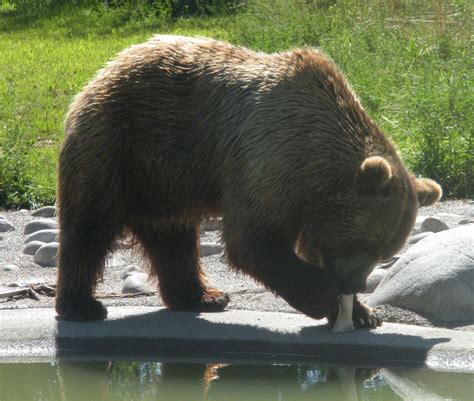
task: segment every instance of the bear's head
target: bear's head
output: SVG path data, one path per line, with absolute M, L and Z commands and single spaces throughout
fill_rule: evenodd
M 365 291 L 367 278 L 376 264 L 388 259 L 402 247 L 409 235 L 414 225 L 419 207 L 432 205 L 442 196 L 441 187 L 432 180 L 416 178 L 406 170 L 401 161 L 396 157 L 385 158 L 380 156 L 372 156 L 364 159 L 353 176 L 352 189 L 329 200 L 326 205 L 328 218 L 311 224 L 303 229 L 298 246 L 298 253 L 306 260 L 333 272 L 342 291 L 347 294 Z

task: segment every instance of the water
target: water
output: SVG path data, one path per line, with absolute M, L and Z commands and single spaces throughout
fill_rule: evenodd
M 177 401 L 214 400 L 218 401 L 247 400 L 263 401 L 336 400 L 366 401 L 411 400 L 474 400 L 474 375 L 457 373 L 442 373 L 423 369 L 401 368 L 380 369 L 344 367 L 332 367 L 317 365 L 240 365 L 139 362 L 106 362 L 62 363 L 0 364 L 0 401 L 139 401 Z

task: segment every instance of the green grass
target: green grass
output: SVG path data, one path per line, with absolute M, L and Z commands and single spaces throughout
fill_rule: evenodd
M 474 197 L 474 109 L 472 4 L 467 0 L 435 1 L 393 0 L 389 1 L 271 0 L 249 0 L 234 7 L 212 8 L 192 14 L 189 10 L 172 8 L 173 0 L 154 1 L 124 0 L 116 7 L 117 2 L 89 1 L 20 0 L 7 2 L 0 0 L 0 207 L 31 207 L 55 201 L 55 169 L 59 146 L 63 138 L 62 121 L 71 99 L 105 62 L 126 46 L 142 41 L 156 33 L 174 33 L 215 37 L 263 51 L 276 51 L 304 45 L 320 47 L 335 60 L 347 76 L 371 116 L 396 143 L 405 161 L 415 172 L 439 180 L 448 197 Z

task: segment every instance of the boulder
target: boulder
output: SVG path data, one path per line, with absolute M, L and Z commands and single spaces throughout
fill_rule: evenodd
M 432 235 L 417 243 L 404 254 L 390 270 L 368 300 L 369 305 L 374 306 L 385 304 L 408 309 L 444 322 L 461 321 L 474 321 L 474 225 L 465 225 L 447 231 L 443 231 Z
M 2 217 L 0 217 L 0 232 L 6 232 L 15 230 L 15 229 L 14 225 L 7 220 Z
M 31 241 L 25 245 L 23 249 L 23 253 L 27 255 L 34 255 L 41 246 L 44 245 L 44 242 L 38 241 Z
M 119 277 L 120 277 L 120 279 L 124 280 L 131 275 L 137 273 L 137 272 L 144 273 L 145 273 L 140 267 L 133 265 L 125 268 L 121 273 Z
M 18 271 L 20 270 L 18 266 L 13 264 L 7 264 L 3 266 L 2 266 L 1 270 L 6 271 Z
M 52 229 L 56 229 L 57 227 L 57 223 L 55 220 L 51 219 L 39 219 L 30 222 L 26 224 L 24 230 L 24 234 L 30 234 L 38 231 Z
M 432 232 L 434 233 L 442 231 L 447 230 L 449 229 L 448 225 L 442 220 L 438 218 L 434 217 L 429 217 L 425 219 L 424 219 L 422 223 L 420 228 L 421 232 Z
M 127 277 L 124 281 L 122 289 L 122 293 L 138 293 L 147 292 L 151 291 L 151 289 L 147 282 L 148 278 L 148 274 L 141 272 L 135 272 Z
M 407 241 L 407 243 L 412 245 L 429 236 L 433 234 L 433 232 L 429 231 L 425 231 L 427 232 L 422 232 L 418 234 L 416 234 L 410 237 Z
M 42 207 L 36 210 L 31 213 L 32 216 L 39 217 L 50 218 L 55 216 L 56 214 L 56 207 L 54 206 L 44 206 L 46 207 Z
M 57 254 L 59 246 L 59 243 L 55 242 L 50 242 L 52 243 L 47 243 L 43 245 L 39 248 L 35 254 L 33 259 L 35 263 L 41 266 L 46 267 L 55 267 L 57 264 Z
M 221 244 L 213 242 L 202 242 L 200 245 L 200 257 L 204 257 L 223 252 L 224 248 L 225 247 Z
M 33 241 L 38 241 L 46 243 L 54 242 L 58 240 L 59 232 L 59 230 L 55 229 L 46 229 L 48 230 L 43 230 L 37 231 L 27 236 L 24 242 L 25 244 L 29 243 Z
M 367 280 L 366 293 L 372 293 L 380 283 L 386 275 L 388 271 L 382 268 L 377 268 L 368 276 Z

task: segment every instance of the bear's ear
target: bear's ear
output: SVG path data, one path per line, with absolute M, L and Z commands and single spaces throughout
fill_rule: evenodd
M 414 178 L 413 183 L 420 207 L 432 205 L 440 199 L 442 195 L 442 189 L 440 185 L 430 179 L 420 178 Z
M 359 193 L 364 194 L 386 194 L 392 179 L 392 168 L 389 163 L 385 158 L 378 156 L 373 156 L 365 159 L 361 165 L 356 176 L 356 183 Z

